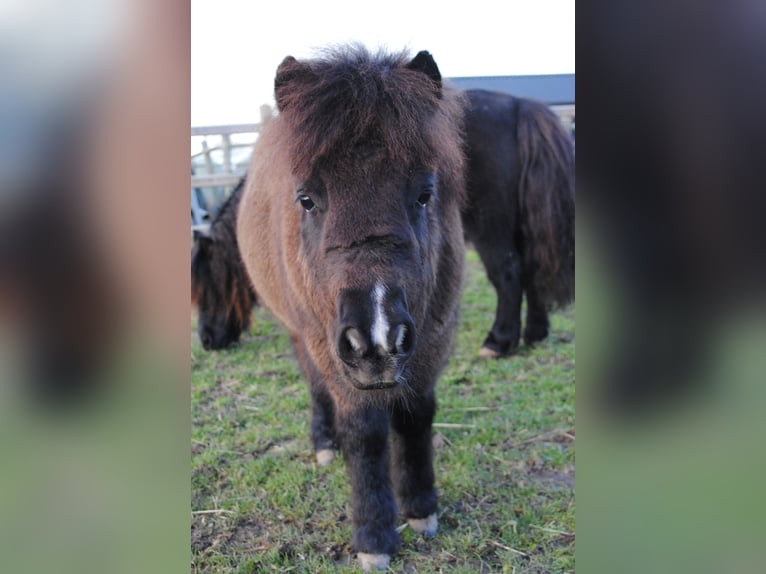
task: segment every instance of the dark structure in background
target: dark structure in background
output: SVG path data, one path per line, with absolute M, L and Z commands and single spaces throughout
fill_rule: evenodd
M 575 74 L 549 74 L 547 75 L 495 76 L 460 77 L 450 78 L 450 82 L 456 87 L 462 90 L 479 89 L 508 93 L 516 97 L 534 99 L 552 106 L 575 104 Z

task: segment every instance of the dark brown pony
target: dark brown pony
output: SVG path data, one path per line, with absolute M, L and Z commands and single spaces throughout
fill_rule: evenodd
M 495 321 L 481 349 L 482 356 L 502 356 L 513 352 L 518 346 L 520 337 L 522 293 L 526 293 L 527 309 L 523 340 L 528 344 L 545 339 L 549 330 L 548 310 L 568 305 L 575 297 L 575 199 L 574 144 L 555 114 L 542 103 L 505 94 L 480 90 L 466 91 L 468 106 L 465 114 L 468 202 L 462 215 L 466 237 L 477 250 L 496 291 L 498 300 Z
M 457 321 L 465 257 L 460 212 L 464 191 L 460 99 L 443 85 L 438 67 L 429 53 L 420 51 L 411 61 L 405 54 L 371 54 L 362 47 L 330 49 L 321 59 L 300 62 L 288 56 L 277 69 L 274 94 L 280 113 L 264 130 L 255 147 L 250 180 L 242 198 L 237 224 L 241 255 L 260 299 L 289 330 L 302 370 L 309 380 L 312 402 L 311 438 L 320 463 L 329 463 L 337 446 L 343 452 L 352 485 L 353 546 L 364 569 L 385 568 L 398 547 L 397 508 L 416 531 L 434 535 L 437 527 L 431 432 L 435 406 L 434 383 L 449 357 Z
M 257 300 L 241 260 L 236 235 L 236 216 L 245 181 L 244 177 L 221 208 L 218 214 L 211 224 L 209 232 L 195 231 L 191 263 L 192 302 L 198 307 L 198 333 L 203 346 L 207 350 L 224 348 L 238 341 L 241 333 L 249 327 L 253 307 Z

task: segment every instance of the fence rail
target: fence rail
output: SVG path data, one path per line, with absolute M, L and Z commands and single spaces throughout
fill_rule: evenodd
M 200 126 L 191 128 L 192 144 L 198 147 L 191 155 L 191 223 L 193 229 L 203 229 L 207 227 L 215 212 L 245 174 L 252 146 L 262 126 L 272 115 L 272 109 L 268 104 L 260 107 L 260 123 L 252 123 L 229 125 Z M 234 141 L 234 137 L 248 134 L 252 137 L 243 142 Z
M 233 134 L 259 132 L 261 124 L 259 123 L 250 123 L 246 124 L 225 125 L 192 127 L 191 132 L 191 136 L 229 135 Z

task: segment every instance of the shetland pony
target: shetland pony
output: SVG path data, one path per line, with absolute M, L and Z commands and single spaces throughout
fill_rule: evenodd
M 459 95 L 444 86 L 435 60 L 424 50 L 411 59 L 404 54 L 372 54 L 358 45 L 327 51 L 323 57 L 303 62 L 288 56 L 277 69 L 274 94 L 280 114 L 266 126 L 255 146 L 249 183 L 242 197 L 237 222 L 237 235 L 243 260 L 261 303 L 272 311 L 289 332 L 300 364 L 309 382 L 312 401 L 311 437 L 320 464 L 330 461 L 337 446 L 343 453 L 352 486 L 352 543 L 363 569 L 386 568 L 401 539 L 396 528 L 398 511 L 417 532 L 435 535 L 437 526 L 431 430 L 435 409 L 435 382 L 450 355 L 458 317 L 465 256 L 460 210 L 464 197 L 464 163 L 461 129 L 462 106 Z

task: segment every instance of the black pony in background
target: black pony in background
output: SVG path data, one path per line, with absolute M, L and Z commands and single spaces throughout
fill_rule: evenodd
M 502 93 L 467 89 L 465 119 L 468 201 L 462 212 L 464 233 L 479 255 L 497 295 L 496 319 L 479 353 L 487 357 L 507 356 L 515 351 L 521 338 L 527 345 L 543 340 L 549 332 L 548 312 L 574 301 L 575 257 L 574 217 L 575 213 L 574 143 L 554 113 L 542 103 Z M 198 330 L 204 349 L 220 349 L 237 341 L 242 330 L 247 329 L 256 297 L 242 265 L 236 240 L 236 210 L 244 188 L 244 179 L 233 192 L 213 222 L 209 234 L 196 233 L 192 262 L 192 299 L 199 307 Z M 527 303 L 525 329 L 521 332 L 521 306 L 524 293 Z
M 495 357 L 508 355 L 517 348 L 520 340 L 522 293 L 526 294 L 527 308 L 523 340 L 527 345 L 547 338 L 549 327 L 548 312 L 573 302 L 575 289 L 575 180 L 574 143 L 556 115 L 542 103 L 501 93 L 479 90 L 467 90 L 468 108 L 465 114 L 468 202 L 462 214 L 465 235 L 478 253 L 497 294 L 497 304 L 495 321 L 480 351 L 481 356 Z
M 198 307 L 198 333 L 203 346 L 207 350 L 222 349 L 238 341 L 241 333 L 249 328 L 253 308 L 258 302 L 241 260 L 236 235 L 236 217 L 239 204 L 245 185 L 245 178 L 242 178 L 211 224 L 208 233 L 195 230 L 191 264 L 192 303 Z

